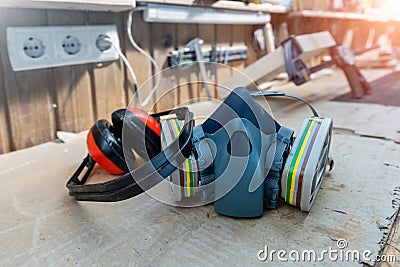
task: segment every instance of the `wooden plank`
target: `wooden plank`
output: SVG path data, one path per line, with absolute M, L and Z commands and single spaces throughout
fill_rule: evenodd
M 70 66 L 66 66 L 52 69 L 53 74 L 52 85 L 55 91 L 54 93 L 57 103 L 57 129 L 63 131 L 79 132 L 90 128 L 96 119 L 93 101 L 91 78 L 89 73 L 90 65 L 74 65 Z M 47 18 L 49 25 L 79 25 L 84 24 L 87 20 L 86 14 L 84 12 L 74 11 L 61 11 L 49 10 L 47 13 Z
M 278 49 L 271 53 L 263 57 L 243 70 L 243 73 L 252 80 L 257 81 L 262 78 L 267 80 L 272 78 L 284 71 L 284 57 L 282 47 L 278 47 Z M 337 43 L 335 41 L 329 32 L 321 32 L 317 33 L 297 36 L 296 39 L 302 51 L 301 58 L 305 61 L 325 51 Z M 244 79 L 242 75 L 237 75 L 224 82 L 224 87 L 233 88 L 238 84 L 242 84 L 244 86 L 248 86 L 248 79 Z M 218 92 L 222 98 L 228 95 L 221 90 Z
M 179 104 L 188 104 L 194 101 L 198 96 L 198 83 L 197 83 L 199 76 L 199 70 L 198 66 L 194 65 L 186 69 L 181 69 L 179 72 L 179 81 L 178 98 Z M 198 36 L 198 29 L 196 24 L 177 24 L 176 38 L 177 38 L 178 49 L 183 49 L 187 43 Z
M 155 60 L 159 65 L 163 69 L 168 67 L 167 61 L 167 57 L 169 52 L 174 49 L 174 45 L 176 42 L 176 25 L 167 23 L 151 23 L 152 31 L 151 41 L 152 47 L 152 53 Z M 156 91 L 155 100 L 156 103 L 155 110 L 161 111 L 175 107 L 178 103 L 177 93 L 174 91 L 170 91 L 168 94 L 158 93 L 162 90 Z M 164 79 L 171 78 L 169 77 L 161 77 Z M 160 87 L 164 86 L 161 81 Z M 167 88 L 162 88 L 163 91 Z
M 46 24 L 46 15 L 44 11 L 39 10 L 5 9 L 0 9 L 0 44 L 1 64 L 3 72 L 5 94 L 11 123 L 10 128 L 10 133 L 12 137 L 11 146 L 11 150 L 20 149 L 42 143 L 51 140 L 55 138 L 55 118 L 52 106 L 50 78 L 53 71 L 48 69 L 16 72 L 12 71 L 8 57 L 6 38 L 6 28 L 9 26 L 37 26 Z
M 216 43 L 216 35 L 215 37 L 216 30 L 216 26 L 213 24 L 199 24 L 198 27 L 198 35 L 200 39 L 204 40 L 204 44 L 202 47 L 206 48 L 211 48 L 212 45 Z M 210 67 L 208 64 L 207 69 L 207 73 L 209 82 L 209 86 L 211 93 L 212 97 L 216 97 L 217 96 L 216 85 L 215 87 L 216 79 L 216 75 L 212 75 Z M 199 97 L 204 98 L 202 97 L 207 97 L 207 94 L 204 85 L 201 85 L 200 89 L 198 91 Z
M 232 26 L 230 25 L 217 25 L 216 28 L 216 39 L 218 46 L 218 47 L 222 47 L 231 46 L 232 42 Z M 226 67 L 220 67 L 217 72 L 217 82 L 218 84 L 222 84 L 232 76 L 232 71 L 230 68 Z M 233 90 L 236 85 L 237 84 L 233 84 L 233 87 L 229 88 L 229 89 Z M 218 95 L 219 97 L 219 93 L 221 88 L 218 88 Z
M 126 30 L 123 30 L 124 35 L 125 53 L 128 60 L 131 64 L 137 78 L 140 96 L 140 100 L 143 101 L 147 96 L 150 90 L 145 90 L 141 87 L 146 81 L 146 88 L 149 88 L 149 85 L 153 85 L 151 81 L 147 81 L 152 75 L 152 66 L 150 60 L 133 47 L 129 40 Z M 140 13 L 134 13 L 133 17 L 132 30 L 132 34 L 135 42 L 145 51 L 150 54 L 151 52 L 151 27 L 149 23 L 144 22 Z M 134 107 L 133 81 L 131 75 L 126 71 L 125 87 L 128 105 Z M 123 16 L 125 21 L 127 20 L 128 12 Z
M 103 118 L 110 118 L 110 114 L 115 110 L 126 106 L 126 92 L 124 86 L 125 75 L 124 68 L 125 68 L 121 59 L 119 60 L 98 65 L 92 64 L 92 85 L 95 91 L 94 99 L 97 113 L 96 119 Z M 122 22 L 122 18 L 120 14 L 115 14 L 107 12 L 91 12 L 89 15 L 89 22 L 92 24 L 115 24 L 119 32 L 120 40 L 123 35 L 122 30 L 125 29 L 125 23 Z M 122 40 L 120 43 L 123 44 Z
M 8 115 L 8 108 L 6 102 L 4 87 L 2 66 L 0 64 L 0 154 L 3 154 L 11 151 L 10 142 L 10 136 L 9 129 L 10 127 Z M 1 54 L 0 56 L 0 63 L 1 61 Z
M 51 9 L 76 10 L 84 10 L 107 11 L 112 11 L 117 12 L 125 10 L 129 10 L 135 6 L 135 0 L 115 0 L 111 1 L 107 0 L 2 0 L 0 2 L 0 6 L 6 7 L 27 8 Z

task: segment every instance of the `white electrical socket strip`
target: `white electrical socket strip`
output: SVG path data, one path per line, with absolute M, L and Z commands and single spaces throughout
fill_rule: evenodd
M 119 40 L 116 25 L 96 25 L 94 26 L 53 26 L 31 27 L 7 27 L 7 45 L 9 57 L 12 69 L 16 71 L 28 70 L 70 65 L 89 63 L 110 61 L 117 60 L 119 56 L 116 48 L 108 43 L 102 42 L 100 36 L 105 36 L 109 38 L 119 47 Z

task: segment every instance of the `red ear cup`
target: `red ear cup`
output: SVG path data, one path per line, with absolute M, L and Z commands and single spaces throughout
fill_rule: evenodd
M 129 171 L 125 161 L 122 146 L 120 140 L 114 136 L 113 129 L 107 120 L 102 119 L 98 121 L 93 125 L 88 134 L 87 139 L 87 146 L 90 157 L 109 173 L 112 174 L 121 174 L 125 173 Z
M 160 124 L 154 117 L 150 116 L 142 110 L 134 109 L 121 109 L 112 113 L 113 126 L 107 121 L 103 119 L 96 122 L 89 131 L 87 138 L 87 146 L 90 157 L 110 174 L 121 174 L 129 172 L 126 162 L 132 165 L 136 158 L 130 149 L 124 152 L 122 145 L 122 136 L 123 126 L 128 127 L 124 131 L 125 145 L 129 148 L 133 148 L 143 159 L 150 159 L 161 152 L 160 128 Z
M 161 129 L 159 121 L 142 110 L 130 108 L 113 111 L 112 116 L 112 120 L 115 130 L 115 135 L 122 139 L 122 132 L 123 126 L 128 128 L 124 130 L 124 146 L 132 148 L 144 159 L 151 159 L 161 152 L 161 142 L 160 135 Z M 125 125 L 124 123 L 125 118 Z

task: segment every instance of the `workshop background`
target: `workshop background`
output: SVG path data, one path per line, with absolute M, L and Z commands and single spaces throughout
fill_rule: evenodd
M 125 28 L 128 11 L 121 11 L 119 6 L 114 9 L 109 3 L 101 5 L 104 1 L 95 1 L 89 10 L 63 10 L 85 8 L 83 2 L 77 1 L 65 1 L 52 6 L 50 1 L 23 1 L 1 1 L 0 6 L 0 148 L 0 154 L 36 145 L 55 139 L 57 131 L 79 132 L 88 129 L 98 118 L 106 118 L 114 109 L 126 106 L 131 98 L 132 80 L 121 60 L 99 64 L 87 64 L 14 72 L 10 65 L 7 49 L 6 29 L 10 26 L 42 26 L 100 24 L 114 24 L 118 27 L 121 49 L 135 69 L 139 85 L 152 76 L 154 70 L 150 62 L 129 43 Z M 167 67 L 167 56 L 170 51 L 183 48 L 187 42 L 196 37 L 203 39 L 206 46 L 214 43 L 218 46 L 244 45 L 248 47 L 248 60 L 229 63 L 239 71 L 275 48 L 271 43 L 278 45 L 287 36 L 329 30 L 337 42 L 346 44 L 355 51 L 376 43 L 380 37 L 395 45 L 400 43 L 400 23 L 395 16 L 390 18 L 378 10 L 383 9 L 390 13 L 392 9 L 387 7 L 387 1 L 356 0 L 336 1 L 331 0 L 319 1 L 262 1 L 266 4 L 247 4 L 235 1 L 186 1 L 172 0 L 163 2 L 174 4 L 195 5 L 241 10 L 262 11 L 271 14 L 271 24 L 274 35 L 267 34 L 265 50 L 255 47 L 254 31 L 268 26 L 262 25 L 245 25 L 150 23 L 144 22 L 140 13 L 134 15 L 132 31 L 135 39 L 144 50 L 150 53 L 163 68 Z M 159 110 L 167 109 L 187 99 L 205 93 L 195 88 L 181 88 L 175 98 L 163 100 L 155 107 Z M 224 80 L 227 73 L 219 73 L 217 79 Z M 25 7 L 39 7 L 32 10 Z M 189 77 L 182 77 L 182 81 L 189 79 Z M 111 9 L 105 12 L 98 9 Z M 50 6 L 52 9 L 41 8 Z M 319 63 L 317 58 L 313 63 Z

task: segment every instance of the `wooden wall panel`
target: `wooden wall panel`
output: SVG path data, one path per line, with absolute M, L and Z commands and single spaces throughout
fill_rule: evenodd
M 206 48 L 211 48 L 211 45 L 216 43 L 216 26 L 212 24 L 199 24 L 198 27 L 198 37 L 205 41 L 203 47 Z M 210 68 L 207 68 L 207 72 L 209 81 L 209 85 L 211 92 L 212 97 L 216 97 L 217 95 L 217 87 L 210 83 L 216 83 L 216 75 L 212 75 Z M 199 97 L 207 97 L 207 93 L 203 84 L 198 91 Z
M 231 63 L 230 66 L 234 68 L 232 75 L 236 74 L 242 70 L 249 64 L 257 60 L 259 56 L 264 55 L 259 52 L 257 53 L 254 47 L 253 42 L 253 36 L 254 26 L 244 25 L 232 25 L 232 45 L 236 46 L 237 45 L 246 45 L 248 48 L 248 59 L 246 60 L 236 61 Z M 242 86 L 242 84 L 238 84 L 235 86 Z
M 176 25 L 168 23 L 151 23 L 152 32 L 151 41 L 152 50 L 152 54 L 154 58 L 161 68 L 164 69 L 168 67 L 167 61 L 167 57 L 169 52 L 174 49 L 174 44 L 176 44 Z M 171 91 L 165 95 L 160 95 L 156 90 L 155 99 L 156 105 L 154 110 L 160 111 L 168 109 L 175 107 L 178 103 L 177 99 L 177 95 L 175 91 Z M 162 77 L 165 78 L 170 78 L 168 77 Z M 162 84 L 159 85 L 162 86 Z
M 245 44 L 248 48 L 248 57 L 245 62 L 245 66 L 247 66 L 256 61 L 259 56 L 256 51 L 253 44 L 253 37 L 254 29 L 255 29 L 253 25 L 246 25 L 244 29 L 245 34 L 244 38 L 245 40 Z
M 194 102 L 198 95 L 198 91 L 199 84 L 194 81 L 198 81 L 199 70 L 198 66 L 194 65 L 187 69 L 180 69 L 179 74 L 179 79 L 178 100 L 180 104 L 186 104 Z M 176 37 L 179 50 L 184 49 L 185 45 L 190 41 L 198 36 L 198 28 L 196 24 L 177 24 Z
M 230 25 L 217 25 L 216 28 L 216 41 L 219 47 L 230 46 L 232 43 L 232 26 Z M 219 84 L 221 84 L 229 78 L 230 78 L 232 74 L 232 70 L 229 68 L 224 67 L 218 69 L 217 82 Z M 229 88 L 233 90 L 235 88 Z
M 11 121 L 10 132 L 12 136 L 11 145 L 11 150 L 19 149 L 42 143 L 55 138 L 55 132 L 56 128 L 55 121 L 55 117 L 52 105 L 51 83 L 49 82 L 52 75 L 52 71 L 48 69 L 16 72 L 12 71 L 8 57 L 6 39 L 6 28 L 9 26 L 42 25 L 46 25 L 46 15 L 44 10 L 26 10 L 20 9 L 16 10 L 0 9 L 0 46 L 1 62 L 3 73 L 6 100 L 8 107 Z
M 52 85 L 56 101 L 57 130 L 79 132 L 87 129 L 91 127 L 95 120 L 95 111 L 93 103 L 93 97 L 91 87 L 91 80 L 89 71 L 90 65 L 82 64 L 84 65 L 77 65 L 58 67 L 52 69 L 53 74 Z M 48 25 L 84 25 L 87 21 L 87 13 L 78 11 L 57 11 L 50 10 L 46 12 Z
M 243 45 L 247 44 L 245 42 L 246 35 L 245 31 L 246 29 L 245 25 L 233 25 L 231 35 L 232 33 L 232 45 L 234 46 Z M 234 61 L 229 65 L 239 71 L 243 70 L 245 67 L 245 61 L 241 60 L 239 61 Z
M 4 89 L 3 76 L 2 66 L 0 64 L 0 154 L 6 153 L 11 151 L 10 142 L 9 126 L 10 126 L 8 115 L 8 107 L 6 103 L 5 93 Z M 0 63 L 1 61 L 1 54 L 0 56 Z
M 389 25 L 392 27 L 394 27 L 395 31 L 392 37 L 392 41 L 394 46 L 400 46 L 400 22 L 396 21 L 398 22 L 393 22 Z
M 149 60 L 141 54 L 130 44 L 126 31 L 126 20 L 128 13 L 87 12 L 79 11 L 11 9 L 0 8 L 0 154 L 6 152 L 31 146 L 55 139 L 55 132 L 59 130 L 75 132 L 87 130 L 97 118 L 109 118 L 112 111 L 125 106 L 133 99 L 132 80 L 121 60 L 100 64 L 88 64 L 19 72 L 12 71 L 8 58 L 6 42 L 6 27 L 10 25 L 17 26 L 108 24 L 116 24 L 119 30 L 121 47 L 131 64 L 136 74 L 139 86 L 149 79 L 151 85 L 154 70 Z M 248 43 L 240 38 L 251 39 L 251 26 L 237 26 L 223 25 L 211 25 L 144 23 L 141 13 L 135 13 L 133 24 L 133 35 L 138 44 L 152 55 L 163 69 L 167 67 L 167 55 L 171 50 L 184 47 L 187 42 L 196 37 L 202 38 L 205 42 L 204 48 L 215 42 L 219 46 Z M 205 97 L 206 93 L 202 84 L 181 85 L 181 91 L 176 90 L 163 97 L 154 110 L 169 109 L 186 100 L 199 97 Z M 183 83 L 197 80 L 199 76 L 198 68 L 190 73 L 183 73 L 178 80 Z M 217 72 L 222 81 L 233 73 L 228 69 L 224 69 Z M 244 62 L 238 62 L 232 65 L 241 69 L 245 66 Z M 140 94 L 142 102 L 147 96 L 148 91 Z M 216 77 L 212 77 L 208 69 L 209 80 L 217 82 Z M 246 63 L 256 60 L 254 56 Z M 214 97 L 216 92 L 212 86 Z M 154 100 L 161 95 L 155 95 Z M 249 29 L 246 33 L 241 31 Z
M 117 109 L 126 107 L 127 103 L 126 91 L 124 85 L 125 75 L 123 61 L 121 60 L 110 62 L 106 62 L 102 64 L 91 64 L 92 86 L 94 94 L 94 102 L 96 113 L 95 115 L 96 119 L 103 118 L 109 119 L 112 112 Z M 102 24 L 115 24 L 119 30 L 119 33 L 121 48 L 124 52 L 125 43 L 124 45 L 123 39 L 124 33 L 123 32 L 125 23 L 121 14 L 112 14 L 104 12 L 93 12 L 89 14 L 89 23 L 97 25 Z

